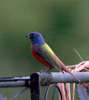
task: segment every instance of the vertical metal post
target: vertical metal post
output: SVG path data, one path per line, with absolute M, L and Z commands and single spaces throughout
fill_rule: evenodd
M 30 86 L 31 98 L 31 100 L 41 100 L 40 93 L 40 86 L 39 75 L 37 73 L 33 73 L 31 76 L 31 80 L 29 81 L 31 81 Z

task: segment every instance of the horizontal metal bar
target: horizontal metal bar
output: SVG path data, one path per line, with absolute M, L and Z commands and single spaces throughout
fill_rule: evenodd
M 22 76 L 18 77 L 2 77 L 0 78 L 0 82 L 11 81 L 21 81 L 30 80 L 30 76 Z
M 36 74 L 39 75 L 41 85 L 44 86 L 42 85 L 46 86 L 50 84 L 61 83 L 75 83 L 73 82 L 77 83 L 79 82 L 79 81 L 75 79 L 72 75 L 66 72 L 62 73 L 63 72 L 52 72 L 48 73 L 44 72 L 39 72 L 35 73 L 32 73 L 32 75 Z M 27 87 L 29 85 L 30 87 L 30 81 L 31 83 L 30 76 L 23 76 L 21 77 L 4 77 L 2 78 L 1 76 L 0 81 L 0 88 L 5 87 Z M 80 81 L 81 82 L 89 82 L 89 72 L 75 72 L 73 73 Z
M 23 76 L 21 77 L 1 77 L 0 80 L 0 88 L 7 87 L 28 87 L 26 86 L 30 85 L 30 76 Z
M 64 72 L 65 73 L 61 72 L 53 72 L 49 73 L 41 72 L 43 73 L 38 73 L 40 77 L 40 81 L 41 85 L 47 85 L 56 83 L 60 82 L 58 83 L 75 83 L 73 82 L 78 83 L 80 82 L 74 78 L 70 73 Z M 73 73 L 80 81 L 81 82 L 89 82 L 89 72 L 75 72 Z
M 25 87 L 25 81 L 12 82 L 11 81 L 9 82 L 0 82 L 0 88 L 5 87 Z

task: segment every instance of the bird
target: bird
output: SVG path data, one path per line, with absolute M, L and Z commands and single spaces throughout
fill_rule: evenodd
M 50 47 L 46 42 L 41 33 L 37 32 L 31 32 L 27 34 L 26 35 L 25 37 L 29 39 L 31 42 L 31 52 L 34 58 L 39 62 L 46 67 L 50 69 L 55 68 L 59 71 L 64 71 L 70 73 L 75 79 L 79 80 L 65 65 L 56 55 Z

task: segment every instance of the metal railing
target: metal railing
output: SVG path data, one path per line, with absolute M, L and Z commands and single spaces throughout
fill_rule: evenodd
M 30 91 L 31 96 L 31 100 L 41 100 L 41 96 L 40 89 L 41 86 L 47 86 L 51 84 L 62 83 L 77 83 L 77 85 L 79 81 L 74 79 L 71 75 L 71 74 L 64 72 L 66 73 L 58 72 L 54 72 L 48 73 L 42 72 L 38 72 L 36 73 L 32 73 L 31 76 L 14 77 L 6 77 L 0 78 L 0 88 L 13 87 L 25 87 L 29 89 Z M 84 82 L 89 82 L 89 72 L 74 72 L 73 74 L 79 79 L 81 83 Z

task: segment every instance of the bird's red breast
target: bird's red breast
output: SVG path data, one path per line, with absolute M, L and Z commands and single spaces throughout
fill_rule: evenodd
M 48 62 L 39 55 L 35 50 L 33 45 L 31 43 L 31 50 L 32 54 L 37 61 L 38 61 L 45 66 L 51 68 L 56 68 L 53 66 Z

